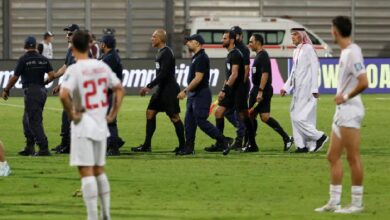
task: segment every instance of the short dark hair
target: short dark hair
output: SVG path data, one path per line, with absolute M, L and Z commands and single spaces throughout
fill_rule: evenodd
M 77 30 L 73 35 L 72 40 L 72 46 L 78 51 L 82 53 L 84 53 L 88 51 L 89 49 L 89 44 L 91 40 L 91 38 L 90 34 L 86 31 L 81 30 Z
M 262 35 L 258 34 L 253 34 L 252 36 L 254 37 L 255 41 L 260 42 L 261 45 L 264 45 L 264 39 Z
M 333 26 L 336 27 L 339 32 L 343 37 L 347 37 L 351 36 L 352 26 L 352 24 L 350 18 L 346 16 L 336 16 L 332 21 Z

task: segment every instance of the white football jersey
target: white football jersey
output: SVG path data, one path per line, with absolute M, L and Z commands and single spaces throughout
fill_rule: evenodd
M 64 88 L 71 90 L 70 91 L 75 108 L 79 110 L 84 109 L 85 111 L 80 122 L 77 125 L 72 122 L 71 132 L 78 137 L 83 137 L 90 138 L 94 140 L 101 140 L 106 139 L 109 134 L 107 125 L 106 116 L 109 104 L 108 99 L 108 88 L 111 88 L 121 83 L 117 76 L 112 71 L 108 65 L 95 59 L 89 59 L 85 60 L 79 60 L 75 64 L 68 67 L 64 75 L 64 78 L 61 86 Z
M 52 43 L 50 43 L 46 44 L 43 40 L 41 43 L 43 46 L 43 48 L 42 55 L 49 59 L 53 59 L 53 52 Z
M 353 43 L 346 48 L 341 51 L 339 62 L 339 71 L 337 93 L 348 94 L 357 86 L 358 82 L 357 77 L 361 74 L 366 73 L 362 52 L 360 47 Z

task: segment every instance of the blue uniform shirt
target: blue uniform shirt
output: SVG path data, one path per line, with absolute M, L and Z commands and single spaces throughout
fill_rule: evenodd
M 118 54 L 115 49 L 111 49 L 108 53 L 103 55 L 101 59 L 104 62 L 109 66 L 119 79 L 122 81 L 123 77 L 123 68 L 121 62 L 121 60 Z
M 31 85 L 35 85 L 44 86 L 44 79 L 45 73 L 50 73 L 53 69 L 48 59 L 35 51 L 27 51 L 24 55 L 20 57 L 15 68 L 14 73 L 15 76 L 21 76 L 21 80 L 23 88 L 27 88 Z
M 195 73 L 198 72 L 203 73 L 203 77 L 201 81 L 198 85 L 192 92 L 197 92 L 204 88 L 206 88 L 209 86 L 210 68 L 210 61 L 208 56 L 205 52 L 204 49 L 202 49 L 196 53 L 192 58 L 192 62 L 189 70 L 189 74 L 187 80 L 188 86 L 195 77 Z

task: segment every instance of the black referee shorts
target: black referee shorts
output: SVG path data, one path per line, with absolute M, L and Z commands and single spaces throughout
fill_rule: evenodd
M 266 89 L 263 92 L 263 99 L 257 106 L 254 110 L 255 113 L 260 113 L 258 114 L 266 113 L 270 113 L 271 107 L 271 101 L 273 94 L 273 87 Z M 251 91 L 249 97 L 249 108 L 250 108 L 255 104 L 257 100 L 258 90 L 258 86 L 254 86 Z
M 239 111 L 247 110 L 248 108 L 248 96 L 249 88 L 246 83 L 245 85 L 240 85 L 236 88 L 232 90 L 231 94 L 226 94 L 224 99 L 219 102 L 219 105 L 224 107 L 228 109 L 235 109 Z
M 148 108 L 148 109 L 157 111 L 158 112 L 164 112 L 168 115 L 171 116 L 171 115 L 180 113 L 180 109 L 179 100 L 177 96 L 180 91 L 180 87 L 179 86 L 176 82 L 171 82 L 173 83 L 165 84 L 164 87 L 159 87 L 155 93 L 152 96 L 149 103 Z

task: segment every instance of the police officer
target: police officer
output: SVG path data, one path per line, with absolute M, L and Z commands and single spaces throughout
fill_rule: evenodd
M 116 40 L 114 35 L 104 35 L 100 41 L 100 49 L 104 55 L 100 59 L 107 64 L 121 81 L 123 77 L 123 68 L 121 63 L 121 59 L 116 51 Z M 110 136 L 107 142 L 108 150 L 107 155 L 112 156 L 120 156 L 119 147 L 124 144 L 123 140 L 119 137 L 118 132 L 117 121 L 116 119 L 112 122 L 107 124 L 110 132 Z M 110 112 L 114 99 L 112 90 L 108 90 L 109 102 L 109 107 L 108 112 Z
M 51 150 L 58 152 L 56 153 L 64 153 L 66 154 L 70 152 L 70 121 L 65 111 L 64 110 L 62 114 L 61 135 L 61 143 L 56 147 Z M 72 65 L 72 64 L 76 63 L 76 61 L 73 56 L 72 54 L 71 45 L 71 40 L 72 34 L 76 31 L 80 29 L 78 25 L 76 24 L 72 24 L 65 27 L 64 30 L 66 32 L 66 36 L 68 43 L 68 47 L 67 51 L 64 65 L 59 69 L 57 71 L 54 78 L 58 78 L 62 76 L 65 72 L 68 66 Z M 53 94 L 55 94 L 59 92 L 60 86 L 61 85 L 57 85 L 53 90 Z
M 256 132 L 258 124 L 256 119 L 257 115 L 260 115 L 261 120 L 277 132 L 281 136 L 284 143 L 284 151 L 288 151 L 293 143 L 293 138 L 288 135 L 280 125 L 274 118 L 270 116 L 271 104 L 271 99 L 273 95 L 272 78 L 272 72 L 270 59 L 266 50 L 263 49 L 264 39 L 262 35 L 257 34 L 253 34 L 250 38 L 249 42 L 249 46 L 252 51 L 256 52 L 256 56 L 253 63 L 252 68 L 252 82 L 253 86 L 250 92 L 249 103 L 249 107 L 254 109 L 250 115 L 253 122 L 255 132 Z M 243 151 L 251 152 L 253 149 L 245 147 Z M 258 104 L 255 108 L 254 105 L 257 101 Z
M 228 140 L 220 132 L 216 127 L 207 120 L 209 113 L 209 109 L 211 102 L 211 91 L 209 87 L 210 67 L 210 61 L 202 46 L 204 43 L 203 37 L 197 34 L 185 38 L 186 44 L 190 51 L 194 53 L 189 71 L 188 82 L 188 87 L 181 91 L 178 96 L 179 99 L 184 99 L 188 94 L 187 107 L 185 118 L 185 125 L 186 145 L 185 149 L 181 149 L 176 153 L 179 155 L 194 154 L 194 148 L 196 129 L 198 125 L 209 137 L 217 140 L 217 145 L 223 148 L 228 148 Z
M 218 96 L 219 101 L 219 105 L 215 111 L 216 123 L 218 129 L 222 132 L 224 125 L 224 114 L 226 110 L 233 109 L 237 110 L 239 113 L 240 119 L 245 125 L 248 135 L 248 142 L 250 146 L 257 148 L 257 146 L 254 135 L 253 127 L 250 119 L 248 115 L 248 103 L 247 105 L 248 89 L 247 83 L 245 80 L 245 68 L 243 54 L 235 47 L 236 35 L 233 31 L 230 30 L 225 32 L 222 38 L 222 42 L 223 46 L 229 51 L 227 56 L 226 63 L 226 78 L 225 83 L 221 91 Z M 224 155 L 228 154 L 230 149 L 229 148 L 222 151 Z
M 24 134 L 26 138 L 26 147 L 18 153 L 23 156 L 35 155 L 38 156 L 50 156 L 50 153 L 48 149 L 48 142 L 42 123 L 42 115 L 47 96 L 47 90 L 44 86 L 44 77 L 46 72 L 51 80 L 54 76 L 53 69 L 48 59 L 37 52 L 36 47 L 37 46 L 35 37 L 30 36 L 25 39 L 24 49 L 27 51 L 23 56 L 20 57 L 14 70 L 14 74 L 10 79 L 2 94 L 3 99 L 7 100 L 11 89 L 21 76 L 21 80 L 24 92 L 24 102 L 25 104 L 23 120 Z M 36 154 L 35 152 L 34 144 L 39 145 L 39 150 Z
M 156 29 L 152 35 L 151 41 L 153 47 L 158 48 L 158 52 L 155 59 L 156 69 L 156 78 L 145 87 L 140 90 L 140 95 L 145 96 L 153 87 L 158 86 L 157 90 L 151 97 L 146 113 L 147 120 L 146 127 L 146 132 L 144 144 L 142 144 L 138 147 L 131 148 L 132 151 L 139 152 L 151 152 L 151 139 L 156 127 L 156 114 L 159 112 L 166 112 L 171 121 L 174 125 L 179 142 L 179 149 L 183 149 L 185 144 L 184 131 L 184 127 L 179 115 L 180 111 L 179 100 L 177 96 L 180 91 L 180 87 L 176 81 L 175 74 L 175 58 L 172 49 L 166 46 L 167 35 L 165 30 L 161 29 Z

